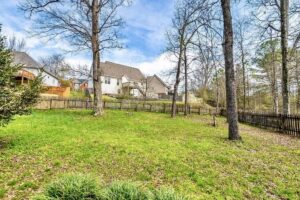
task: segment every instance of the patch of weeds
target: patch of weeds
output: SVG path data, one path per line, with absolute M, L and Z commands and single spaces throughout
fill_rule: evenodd
M 102 191 L 101 198 L 101 199 L 106 200 L 120 199 L 127 200 L 148 200 L 150 195 L 149 191 L 144 190 L 139 187 L 136 185 L 130 183 L 122 182 L 116 182 L 118 183 L 114 183 L 110 186 Z
M 179 195 L 172 189 L 166 188 L 162 188 L 164 189 L 155 190 L 153 193 L 153 200 L 188 200 L 188 198 L 181 195 Z
M 60 167 L 61 166 L 61 162 L 59 161 L 55 161 L 53 164 L 53 166 L 58 167 Z
M 210 187 L 214 185 L 212 178 L 207 175 L 207 177 L 202 177 L 198 175 L 198 174 L 194 172 L 190 172 L 188 175 L 194 183 L 198 184 L 196 185 L 207 190 L 209 190 Z
M 4 188 L 0 188 L 0 198 L 4 198 L 6 191 Z
M 16 185 L 18 181 L 15 179 L 10 181 L 6 184 L 9 186 L 13 186 Z
M 38 189 L 38 187 L 35 183 L 31 182 L 26 182 L 22 184 L 18 187 L 18 190 L 25 190 L 29 188 L 33 189 L 34 190 Z

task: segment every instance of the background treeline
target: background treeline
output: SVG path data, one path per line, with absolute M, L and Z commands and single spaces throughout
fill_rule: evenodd
M 300 2 L 293 0 L 284 1 L 270 0 L 242 0 L 237 2 L 233 1 L 231 5 L 233 29 L 233 52 L 235 72 L 237 101 L 238 109 L 249 111 L 283 113 L 300 113 L 300 52 L 299 48 L 300 32 Z M 166 38 L 168 42 L 166 50 L 170 55 L 171 60 L 177 63 L 176 67 L 166 73 L 175 83 L 174 90 L 184 93 L 192 92 L 209 104 L 215 106 L 226 107 L 226 100 L 224 56 L 224 37 L 222 24 L 223 18 L 221 7 L 221 1 L 206 0 L 202 1 L 190 0 L 178 0 L 176 6 L 173 21 Z

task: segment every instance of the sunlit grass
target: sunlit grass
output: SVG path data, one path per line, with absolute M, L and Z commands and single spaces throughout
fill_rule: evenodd
M 105 117 L 97 118 L 91 116 L 89 111 L 35 111 L 32 115 L 19 117 L 5 128 L 0 128 L 0 195 L 7 199 L 25 199 L 39 192 L 45 185 L 63 174 L 70 173 L 88 174 L 107 184 L 116 181 L 128 181 L 137 182 L 149 188 L 171 187 L 180 193 L 189 195 L 193 199 L 277 199 L 300 199 L 300 140 L 261 131 L 244 125 L 242 131 L 243 142 L 231 142 L 227 140 L 227 129 L 222 118 L 218 118 L 219 127 L 215 128 L 210 125 L 212 117 L 206 116 L 179 117 L 173 120 L 166 114 L 136 112 L 130 113 L 123 111 L 106 111 Z

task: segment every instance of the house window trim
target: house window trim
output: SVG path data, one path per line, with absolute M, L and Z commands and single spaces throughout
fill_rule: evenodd
M 105 77 L 105 84 L 110 85 L 111 83 L 111 77 Z
M 117 86 L 121 85 L 122 80 L 118 78 L 117 81 Z

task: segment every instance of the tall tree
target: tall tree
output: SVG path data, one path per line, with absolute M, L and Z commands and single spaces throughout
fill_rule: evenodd
M 297 112 L 299 112 L 300 110 L 300 52 L 298 51 L 296 51 L 294 55 L 295 59 L 295 77 L 297 89 L 297 97 L 296 104 Z
M 238 53 L 236 54 L 238 58 L 237 59 L 237 63 L 238 61 L 239 65 L 237 65 L 237 75 L 240 76 L 242 88 L 242 107 L 244 112 L 246 109 L 247 87 L 247 83 L 246 79 L 247 75 L 247 68 L 249 63 L 248 60 L 249 53 L 248 52 L 249 47 L 249 43 L 247 43 L 247 39 L 248 39 L 246 35 L 248 30 L 247 27 L 249 27 L 249 23 L 248 23 L 247 19 L 243 18 L 240 18 L 235 25 L 235 29 L 236 49 Z M 237 78 L 237 83 L 240 83 L 239 78 Z M 242 73 L 238 73 L 240 67 Z M 239 85 L 237 87 L 239 92 L 240 87 L 239 86 Z
M 204 16 L 207 12 L 207 1 L 189 0 L 182 0 L 177 2 L 174 17 L 172 21 L 172 28 L 167 34 L 168 45 L 167 46 L 166 51 L 171 53 L 175 55 L 176 59 L 176 75 L 175 79 L 173 95 L 172 104 L 172 111 L 171 116 L 175 118 L 176 112 L 176 102 L 179 84 L 180 84 L 180 75 L 182 72 L 182 64 L 185 68 L 185 88 L 186 98 L 188 89 L 187 86 L 188 82 L 187 80 L 188 56 L 187 52 L 198 29 L 205 24 L 207 20 Z M 186 100 L 185 107 L 185 112 L 187 115 L 187 98 Z
M 226 89 L 227 116 L 227 118 L 229 125 L 229 140 L 240 140 L 241 138 L 239 134 L 238 122 L 237 103 L 236 91 L 235 74 L 233 56 L 233 30 L 232 25 L 231 6 L 231 0 L 221 0 L 221 4 L 223 16 L 224 32 L 224 40 L 223 47 L 225 62 Z
M 0 92 L 0 126 L 4 126 L 10 122 L 13 118 L 13 116 L 18 115 L 28 114 L 31 110 L 31 106 L 35 104 L 41 90 L 41 77 L 38 77 L 32 82 L 27 86 L 21 86 L 17 85 L 14 77 L 16 73 L 20 70 L 22 66 L 13 64 L 13 57 L 10 50 L 5 46 L 5 38 L 1 34 L 1 25 L 0 27 Z
M 258 50 L 256 54 L 255 62 L 256 62 L 258 69 L 255 76 L 257 83 L 259 83 L 263 88 L 266 84 L 270 92 L 272 100 L 273 108 L 273 112 L 277 114 L 279 109 L 278 108 L 278 85 L 280 77 L 280 72 L 279 74 L 281 60 L 279 40 L 270 40 L 265 42 L 260 45 Z M 267 84 L 264 83 L 266 82 Z
M 68 51 L 81 51 L 86 50 L 90 52 L 92 56 L 92 73 L 94 92 L 94 115 L 98 116 L 103 114 L 102 98 L 101 75 L 100 57 L 105 49 L 119 48 L 120 46 L 119 41 L 118 43 L 119 34 L 118 30 L 123 23 L 122 19 L 117 16 L 118 9 L 125 4 L 128 0 L 24 0 L 20 7 L 33 21 L 34 19 L 33 31 L 37 36 L 51 39 L 55 38 L 60 39 L 62 38 L 70 44 L 72 48 Z
M 288 76 L 288 26 L 289 28 L 288 22 L 289 4 L 289 0 L 280 0 L 280 27 L 281 43 L 281 47 L 282 67 L 282 92 L 283 112 L 284 114 L 288 114 L 290 113 L 289 104 L 289 97 Z
M 297 0 L 248 0 L 248 1 L 254 9 L 253 13 L 258 27 L 261 35 L 264 39 L 269 40 L 268 36 L 269 36 L 271 30 L 276 33 L 276 37 L 280 38 L 281 44 L 281 71 L 282 103 L 283 113 L 288 115 L 290 111 L 289 106 L 289 56 L 288 49 L 289 43 L 293 43 L 294 47 L 300 40 L 300 23 L 296 20 L 292 20 L 292 24 L 289 19 L 294 19 L 299 18 L 300 10 L 300 2 Z

